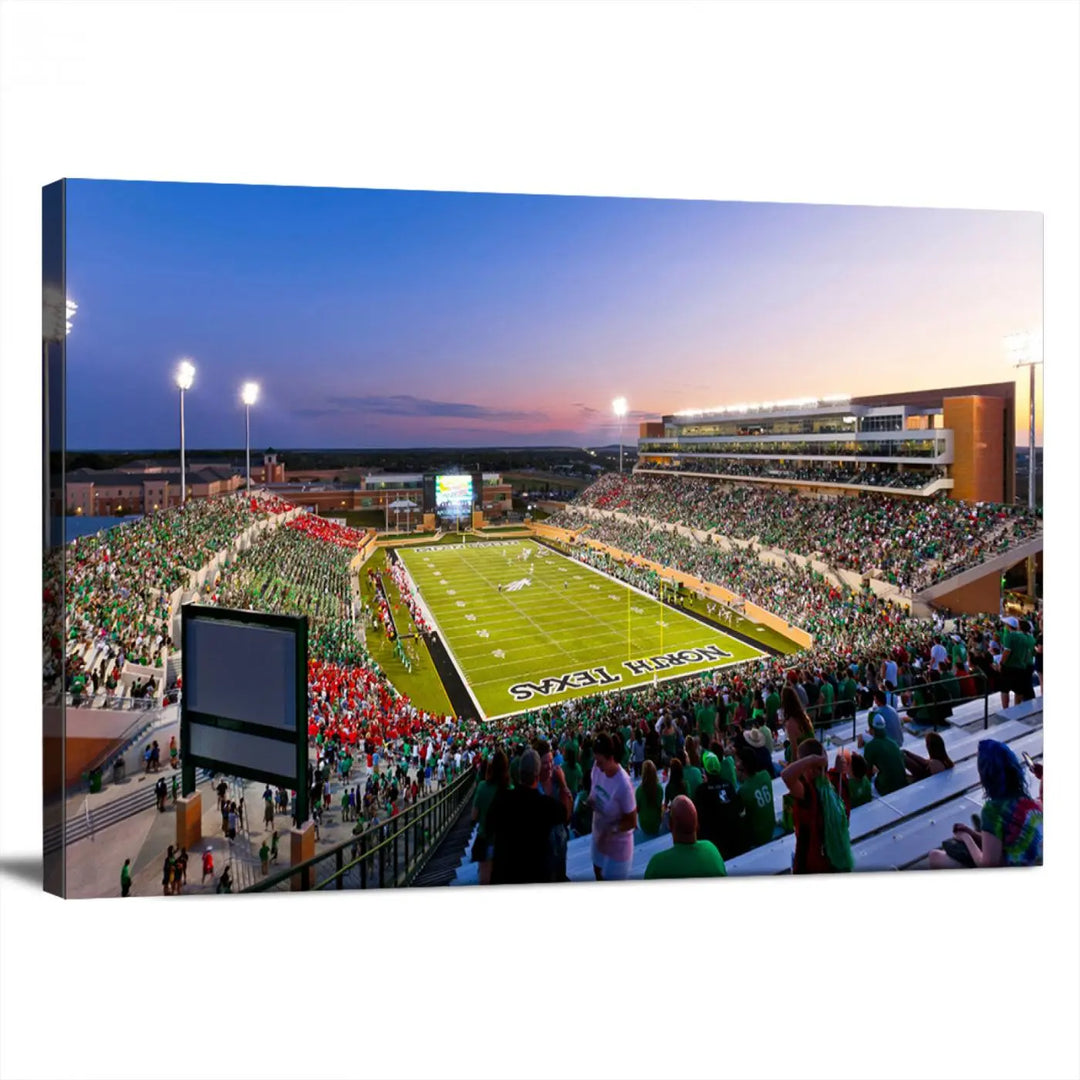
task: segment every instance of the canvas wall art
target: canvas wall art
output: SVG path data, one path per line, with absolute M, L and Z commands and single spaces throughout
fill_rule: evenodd
M 1042 861 L 1042 216 L 1019 212 L 66 180 L 43 190 L 43 688 L 45 888 L 63 897 L 222 896 L 244 893 L 590 883 L 599 889 L 624 880 L 1038 866 Z

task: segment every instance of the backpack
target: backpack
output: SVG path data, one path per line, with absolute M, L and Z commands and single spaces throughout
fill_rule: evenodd
M 854 868 L 854 859 L 851 847 L 847 815 L 843 803 L 835 789 L 826 777 L 819 777 L 815 784 L 822 810 L 824 849 L 828 860 L 837 871 L 848 872 Z
M 591 834 L 593 813 L 592 808 L 587 802 L 588 794 L 582 789 L 578 794 L 573 812 L 571 825 L 575 833 L 579 836 Z

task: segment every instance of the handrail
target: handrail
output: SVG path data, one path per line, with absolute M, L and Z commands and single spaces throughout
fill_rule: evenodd
M 83 708 L 106 709 L 117 711 L 133 711 L 137 710 L 150 711 L 163 707 L 161 700 L 156 697 L 148 698 L 136 698 L 128 696 L 106 695 L 101 704 L 95 704 L 96 696 L 92 694 L 80 695 L 79 704 L 74 703 L 72 692 L 66 692 L 64 696 L 64 703 L 66 707 L 79 709 Z
M 104 769 L 110 761 L 122 755 L 126 746 L 130 745 L 136 735 L 140 733 L 148 727 L 153 727 L 159 717 L 151 717 L 145 714 L 155 710 L 146 707 L 141 713 L 123 732 L 112 741 L 109 747 L 94 757 L 91 761 L 82 771 L 85 776 L 89 776 L 96 771 Z M 78 784 L 69 784 L 68 789 L 77 788 Z M 159 711 L 163 708 L 159 705 L 155 707 Z
M 360 868 L 360 888 L 367 888 L 368 864 L 377 859 L 379 886 L 384 887 L 387 854 L 393 861 L 393 885 L 398 886 L 403 871 L 406 877 L 420 868 L 420 859 L 438 844 L 457 818 L 457 813 L 476 780 L 476 770 L 469 766 L 445 788 L 382 821 L 310 858 L 248 886 L 242 892 L 261 892 L 275 889 L 299 875 L 301 890 L 345 887 L 345 874 Z M 436 818 L 436 829 L 425 844 L 417 839 L 418 828 L 432 819 Z M 313 880 L 315 868 L 330 859 L 335 861 L 334 870 L 318 883 Z M 346 862 L 345 849 L 359 852 Z M 410 867 L 409 833 L 414 836 Z M 404 840 L 404 859 L 400 855 L 400 840 Z
M 963 676 L 945 675 L 941 681 L 948 679 L 958 681 L 962 678 L 972 678 L 983 688 L 974 695 L 960 695 L 955 697 L 941 698 L 934 696 L 932 702 L 922 706 L 910 707 L 932 709 L 942 706 L 950 706 L 970 702 L 982 697 L 983 701 L 983 726 L 985 731 L 989 726 L 989 702 L 990 692 L 988 676 L 981 669 L 974 669 Z M 857 716 L 859 711 L 857 701 L 850 703 L 854 706 L 851 717 L 853 740 L 857 738 Z M 834 718 L 820 721 L 820 728 L 827 729 L 845 722 L 847 717 Z M 827 705 L 820 702 L 805 709 L 812 721 Z M 907 691 L 916 689 L 914 686 L 887 692 L 898 696 Z M 920 685 L 930 688 L 937 684 L 927 682 Z M 838 701 L 834 700 L 830 707 L 835 711 Z

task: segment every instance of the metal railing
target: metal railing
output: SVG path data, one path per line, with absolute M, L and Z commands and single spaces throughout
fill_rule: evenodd
M 300 890 L 387 888 L 407 885 L 425 865 L 429 857 L 457 821 L 471 795 L 476 779 L 475 769 L 469 767 L 446 787 L 346 840 L 336 844 L 312 858 L 269 876 L 242 890 L 247 893 L 294 888 L 293 879 L 298 878 Z
M 162 708 L 162 700 L 156 696 L 144 698 L 137 698 L 126 696 L 107 695 L 99 701 L 98 696 L 92 693 L 80 695 L 77 701 L 72 693 L 68 692 L 64 696 L 64 703 L 67 707 L 76 708 L 83 708 L 106 709 L 117 711 L 147 711 Z
M 921 722 L 930 725 L 942 725 L 949 722 L 947 717 L 934 718 L 940 716 L 940 710 L 983 698 L 983 729 L 989 729 L 989 700 L 991 693 L 989 677 L 982 671 L 976 668 L 964 676 L 947 675 L 935 683 L 928 682 L 887 692 L 887 700 L 897 702 L 893 706 L 902 719 L 905 714 L 926 711 L 931 717 Z M 857 738 L 857 715 L 861 711 L 858 698 L 853 701 L 835 700 L 831 703 L 819 702 L 805 710 L 814 723 L 815 729 L 827 730 L 850 720 L 852 727 L 852 740 Z M 951 683 L 958 684 L 966 677 L 974 680 L 978 688 L 976 694 L 947 695 L 935 692 L 933 688 Z M 901 702 L 902 695 L 917 689 L 928 691 L 928 699 L 922 705 L 913 700 L 911 705 L 905 706 Z M 819 719 L 826 708 L 834 714 L 828 719 Z M 841 709 L 845 715 L 840 716 L 834 715 Z M 860 689 L 857 693 L 866 693 L 865 689 Z

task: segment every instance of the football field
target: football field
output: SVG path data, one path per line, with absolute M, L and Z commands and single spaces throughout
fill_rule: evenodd
M 736 663 L 762 655 L 761 651 L 602 574 L 528 539 L 462 546 L 446 545 L 398 550 L 399 555 L 481 713 L 492 719 L 575 697 L 634 686 Z

